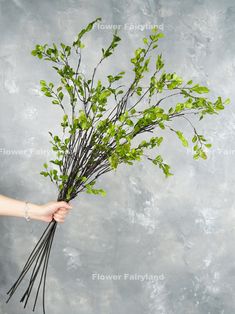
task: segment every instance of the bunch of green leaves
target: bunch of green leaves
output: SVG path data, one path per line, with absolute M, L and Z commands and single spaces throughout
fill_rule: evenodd
M 61 108 L 63 113 L 61 124 L 61 135 L 54 135 L 50 132 L 52 148 L 56 155 L 55 159 L 50 161 L 51 166 L 45 163 L 42 175 L 51 179 L 57 186 L 59 190 L 59 199 L 68 201 L 75 198 L 77 194 L 84 190 L 88 193 L 105 195 L 105 190 L 94 188 L 97 178 L 107 172 L 117 169 L 118 165 L 124 163 L 130 165 L 145 158 L 161 169 L 166 177 L 172 175 L 170 168 L 159 153 L 159 148 L 164 139 L 162 134 L 164 130 L 174 132 L 184 147 L 189 147 L 189 142 L 181 130 L 177 130 L 172 126 L 173 120 L 181 118 L 192 128 L 193 134 L 191 140 L 193 147 L 193 158 L 207 159 L 206 150 L 211 147 L 203 135 L 199 134 L 189 117 L 195 116 L 202 120 L 204 116 L 218 114 L 230 100 L 223 101 L 219 96 L 214 102 L 204 95 L 210 91 L 207 87 L 196 84 L 191 80 L 184 82 L 183 78 L 174 73 L 167 73 L 164 68 L 164 61 L 161 53 L 157 54 L 159 39 L 165 36 L 154 27 L 148 36 L 143 39 L 143 45 L 135 50 L 130 62 L 133 73 L 133 78 L 130 83 L 125 85 L 121 84 L 125 72 L 121 68 L 119 73 L 107 75 L 103 81 L 97 77 L 97 71 L 102 63 L 113 54 L 121 39 L 115 30 L 111 42 L 107 47 L 101 49 L 100 58 L 92 73 L 86 77 L 81 68 L 83 50 L 85 46 L 83 38 L 102 18 L 97 18 L 80 31 L 71 46 L 62 43 L 58 46 L 54 43 L 49 48 L 48 44 L 35 46 L 32 55 L 50 62 L 59 79 L 57 84 L 44 80 L 40 81 L 42 93 L 51 99 L 52 104 Z M 156 157 L 151 157 L 149 152 L 157 150 Z M 167 101 L 172 103 L 170 108 L 166 106 Z M 141 135 L 145 134 L 145 139 L 139 140 Z M 73 65 L 74 56 L 76 61 Z

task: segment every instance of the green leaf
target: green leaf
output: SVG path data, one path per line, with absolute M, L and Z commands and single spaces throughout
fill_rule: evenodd
M 216 110 L 219 110 L 217 111 L 222 110 L 224 109 L 223 101 L 222 103 L 222 99 L 223 98 L 219 97 L 218 98 L 214 105 Z
M 121 39 L 117 34 L 117 30 L 114 31 L 116 32 L 114 32 L 112 41 L 108 48 L 106 50 L 102 48 L 102 52 L 103 58 L 106 58 L 113 54 L 115 48 L 117 47 L 118 43 Z
M 44 80 L 40 80 L 40 85 L 43 86 L 47 86 L 46 81 Z
M 63 164 L 62 160 L 55 159 L 57 160 L 50 160 L 50 162 L 56 165 L 60 166 L 64 165 Z
M 199 94 L 208 93 L 209 91 L 209 89 L 208 88 L 203 86 L 200 86 L 197 84 L 190 89 L 190 90 L 195 92 Z
M 144 44 L 148 45 L 148 39 L 147 38 L 143 38 L 143 40 Z
M 38 54 L 37 50 L 32 50 L 31 53 L 34 57 L 35 56 Z
M 119 163 L 119 159 L 117 154 L 115 153 L 109 157 L 108 160 L 110 164 L 113 169 L 116 169 Z
M 57 143 L 61 141 L 59 137 L 56 135 L 57 136 L 53 136 L 55 137 L 53 138 L 56 144 Z
M 205 160 L 207 159 L 207 156 L 205 152 L 203 151 L 200 152 L 200 157 Z
M 94 24 L 102 20 L 100 17 L 96 19 L 87 25 L 87 27 L 81 30 L 78 35 L 77 38 L 77 40 L 73 42 L 73 46 L 77 46 L 81 48 L 85 47 L 83 46 L 85 45 L 81 43 L 81 39 L 84 35 L 86 33 L 93 29 Z
M 159 165 L 157 166 L 162 170 L 166 177 L 172 176 L 173 175 L 170 171 L 170 166 L 167 164 L 163 162 L 163 159 L 161 155 L 157 155 L 155 159 L 152 159 L 152 161 L 155 165 Z
M 192 137 L 192 141 L 194 144 L 197 140 L 197 136 L 195 134 L 193 138 Z
M 49 92 L 45 92 L 44 95 L 48 97 L 52 97 L 52 94 L 48 91 Z
M 66 194 L 66 200 L 69 200 L 74 189 L 74 187 L 72 186 L 70 187 L 69 188 Z
M 178 131 L 176 131 L 176 133 L 178 137 L 181 141 L 183 146 L 186 147 L 188 147 L 188 142 L 185 138 L 182 132 Z
M 49 175 L 49 173 L 44 171 L 42 171 L 39 173 L 45 177 L 48 177 Z
M 162 59 L 162 54 L 158 55 L 158 57 L 156 63 L 156 70 L 160 71 L 164 66 L 164 63 Z
M 81 179 L 82 182 L 86 182 L 87 178 L 88 177 L 82 176 Z
M 229 98 L 228 98 L 224 101 L 224 105 L 230 104 L 230 102 L 231 102 Z
M 59 99 L 62 101 L 64 97 L 64 96 L 63 92 L 60 91 L 58 95 Z
M 61 103 L 57 100 L 54 100 L 53 99 L 52 104 L 58 104 Z
M 105 194 L 107 194 L 105 190 L 101 189 L 99 189 L 99 195 L 100 193 L 102 197 L 103 195 L 103 197 L 107 195 Z

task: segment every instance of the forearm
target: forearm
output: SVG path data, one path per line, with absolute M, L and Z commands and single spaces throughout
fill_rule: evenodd
M 21 217 L 25 217 L 25 209 L 26 203 L 22 201 L 17 200 L 6 197 L 7 196 L 0 195 L 0 216 L 8 216 Z M 28 213 L 31 218 L 34 218 L 35 214 L 39 212 L 41 210 L 40 209 L 39 205 L 31 204 L 33 203 L 28 203 Z

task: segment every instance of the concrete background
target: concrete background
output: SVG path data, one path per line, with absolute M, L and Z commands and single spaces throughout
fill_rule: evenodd
M 166 135 L 166 141 L 161 150 L 167 162 L 171 165 L 174 176 L 166 180 L 157 168 L 146 162 L 129 167 L 121 166 L 116 173 L 110 173 L 101 179 L 99 185 L 107 190 L 106 198 L 82 195 L 74 203 L 74 209 L 64 225 L 59 226 L 51 255 L 47 286 L 47 313 L 112 314 L 228 314 L 235 313 L 235 249 L 235 203 L 233 190 L 235 178 L 234 158 L 235 150 L 234 138 L 235 122 L 235 112 L 233 107 L 235 63 L 235 3 L 231 0 L 189 0 L 105 1 L 52 0 L 48 1 L 0 0 L 0 95 L 0 193 L 16 198 L 42 204 L 56 198 L 56 189 L 45 179 L 39 175 L 43 163 L 48 159 L 48 130 L 55 131 L 60 114 L 40 92 L 39 80 L 56 78 L 47 64 L 32 57 L 30 53 L 36 43 L 71 42 L 79 30 L 96 17 L 101 16 L 104 24 L 120 24 L 122 41 L 119 52 L 104 67 L 107 71 L 130 70 L 129 61 L 132 52 L 140 43 L 145 31 L 124 28 L 125 23 L 135 25 L 156 24 L 161 26 L 166 36 L 161 42 L 160 49 L 163 53 L 169 70 L 209 86 L 212 96 L 231 97 L 232 103 L 220 116 L 208 118 L 198 126 L 201 133 L 211 140 L 213 146 L 207 161 L 193 161 L 190 151 L 185 150 L 173 135 Z M 22 287 L 9 304 L 5 304 L 6 292 L 17 277 L 27 257 L 46 225 L 39 222 L 28 223 L 22 219 L 3 217 L 0 221 L 0 314 L 31 313 L 30 307 L 24 310 L 19 300 L 23 292 Z M 97 61 L 97 52 L 111 40 L 111 31 L 96 29 L 87 38 L 87 62 L 84 66 L 84 71 L 88 71 Z M 118 274 L 123 277 L 119 280 L 92 280 L 93 273 L 109 275 Z M 124 279 L 125 274 L 149 275 L 148 281 Z M 34 313 L 41 313 L 38 307 Z M 105 75 L 101 70 L 99 76 Z

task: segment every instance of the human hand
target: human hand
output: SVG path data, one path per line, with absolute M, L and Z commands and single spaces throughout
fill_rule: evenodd
M 46 222 L 50 222 L 54 217 L 55 221 L 62 223 L 63 221 L 64 223 L 65 218 L 69 211 L 72 207 L 71 205 L 63 201 L 56 202 L 54 201 L 55 202 L 50 202 L 46 204 L 42 205 L 38 205 L 38 208 L 33 210 L 34 211 L 29 212 L 29 216 L 33 219 L 40 220 Z

